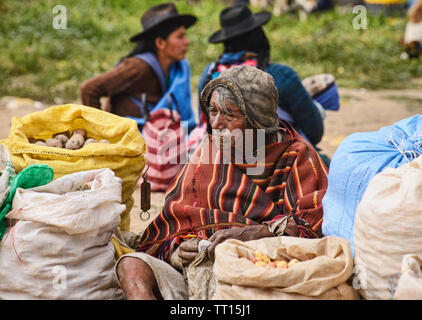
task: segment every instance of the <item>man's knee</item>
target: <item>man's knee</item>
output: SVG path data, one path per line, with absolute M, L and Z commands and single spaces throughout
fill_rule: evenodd
M 116 269 L 119 279 L 124 278 L 129 275 L 134 278 L 138 275 L 142 275 L 149 274 L 153 275 L 151 268 L 149 267 L 147 263 L 140 259 L 135 257 L 127 256 L 128 257 L 124 257 L 119 261 Z
M 139 258 L 128 256 L 122 258 L 118 263 L 116 270 L 120 285 L 128 299 L 162 299 L 161 295 L 158 288 L 156 279 L 152 270 L 148 264 Z

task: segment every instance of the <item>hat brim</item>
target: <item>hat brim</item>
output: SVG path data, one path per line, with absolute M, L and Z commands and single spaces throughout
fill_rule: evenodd
M 245 28 L 241 29 L 235 31 L 230 34 L 225 34 L 223 30 L 219 30 L 217 31 L 209 37 L 208 42 L 214 44 L 222 42 L 240 35 L 253 30 L 258 27 L 266 23 L 270 20 L 271 16 L 271 13 L 266 11 L 262 11 L 264 12 L 260 12 L 253 15 L 254 23 L 250 24 Z
M 185 15 L 178 15 L 178 16 L 167 19 L 166 19 L 155 25 L 147 30 L 141 32 L 133 36 L 129 39 L 132 42 L 136 42 L 142 40 L 154 30 L 158 27 L 164 25 L 162 24 L 173 22 L 178 23 L 179 21 L 181 26 L 182 24 L 186 29 L 190 27 L 197 22 L 197 18 L 195 16 L 187 14 L 183 14 Z

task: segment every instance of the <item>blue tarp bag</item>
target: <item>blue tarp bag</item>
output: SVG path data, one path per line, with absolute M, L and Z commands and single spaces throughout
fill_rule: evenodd
M 322 227 L 322 231 L 325 236 L 336 236 L 344 238 L 350 241 L 352 251 L 354 255 L 354 246 L 353 242 L 355 213 L 365 191 L 371 179 L 386 168 L 396 168 L 415 159 L 422 154 L 422 115 L 417 115 L 397 122 L 391 126 L 383 127 L 379 131 L 356 133 L 349 136 L 340 144 L 331 161 L 328 178 L 328 186 L 327 191 L 322 201 L 324 213 Z

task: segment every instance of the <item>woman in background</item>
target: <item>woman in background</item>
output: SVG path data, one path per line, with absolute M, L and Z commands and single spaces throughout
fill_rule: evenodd
M 129 40 L 136 43 L 134 50 L 118 62 L 115 68 L 85 82 L 80 86 L 80 93 L 82 104 L 101 109 L 100 97 L 108 97 L 105 110 L 120 116 L 131 117 L 137 119 L 141 129 L 144 124 L 148 114 L 160 108 L 169 107 L 169 101 L 166 96 L 171 96 L 171 106 L 179 112 L 181 121 L 187 121 L 189 130 L 193 129 L 196 125 L 190 99 L 190 68 L 188 63 L 185 59 L 189 44 L 189 40 L 186 34 L 186 29 L 193 25 L 197 20 L 195 16 L 187 14 L 179 14 L 176 7 L 171 2 L 155 6 L 145 12 L 141 19 L 143 30 Z

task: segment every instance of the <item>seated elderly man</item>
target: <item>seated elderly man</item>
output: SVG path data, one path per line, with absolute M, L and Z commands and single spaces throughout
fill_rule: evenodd
M 308 238 L 321 237 L 322 207 L 321 202 L 327 187 L 327 168 L 313 147 L 286 122 L 279 120 L 276 112 L 278 104 L 278 93 L 272 76 L 256 68 L 245 66 L 237 66 L 222 72 L 219 77 L 209 82 L 202 92 L 200 102 L 207 119 L 213 130 L 213 134 L 206 137 L 167 190 L 164 208 L 161 213 L 145 230 L 136 253 L 123 255 L 116 264 L 116 271 L 122 288 L 128 299 L 183 299 L 188 297 L 186 284 L 182 274 L 170 265 L 182 271 L 198 256 L 198 240 L 208 240 L 207 256 L 213 262 L 215 246 L 228 239 L 251 240 L 282 235 Z

